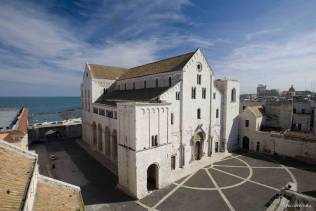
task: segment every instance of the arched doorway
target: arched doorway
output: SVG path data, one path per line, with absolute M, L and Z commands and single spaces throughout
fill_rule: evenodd
M 158 177 L 159 169 L 157 164 L 152 164 L 148 167 L 147 172 L 147 187 L 148 191 L 156 189 L 158 189 Z
M 202 158 L 203 154 L 203 140 L 204 140 L 202 132 L 197 132 L 199 133 L 195 134 L 193 142 L 194 143 L 193 150 L 193 159 L 196 160 L 200 160 Z
M 249 138 L 246 136 L 243 137 L 242 149 L 246 151 L 249 151 Z

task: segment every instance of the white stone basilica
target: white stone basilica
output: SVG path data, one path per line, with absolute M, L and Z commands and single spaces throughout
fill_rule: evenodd
M 118 176 L 118 187 L 135 198 L 142 198 L 155 189 L 162 188 L 174 182 L 175 178 L 180 178 L 185 175 L 185 170 L 195 163 L 212 156 L 216 153 L 231 151 L 238 147 L 238 122 L 237 117 L 239 113 L 239 82 L 231 80 L 215 80 L 213 71 L 205 58 L 201 49 L 197 49 L 196 51 L 151 63 L 128 69 L 92 64 L 86 64 L 81 86 L 83 141 L 91 147 L 96 153 L 103 157 L 108 168 Z

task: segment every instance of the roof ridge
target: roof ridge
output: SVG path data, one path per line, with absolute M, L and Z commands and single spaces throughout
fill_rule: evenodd
M 166 58 L 151 62 L 137 66 L 130 68 L 127 69 L 129 70 L 140 67 L 147 65 L 154 64 L 160 62 L 165 61 L 179 57 L 190 54 L 193 54 L 197 51 L 194 51 L 185 53 L 179 55 Z
M 124 69 L 128 70 L 130 68 L 116 66 L 106 65 L 102 64 L 98 64 L 90 63 L 92 64 L 89 63 L 88 65 L 95 65 L 107 67 L 113 68 L 117 68 Z

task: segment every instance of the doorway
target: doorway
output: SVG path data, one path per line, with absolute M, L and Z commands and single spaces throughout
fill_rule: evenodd
M 147 187 L 148 191 L 149 191 L 153 190 L 158 189 L 158 168 L 157 164 L 152 164 L 148 167 L 147 172 Z
M 242 149 L 246 151 L 249 151 L 249 138 L 246 136 L 244 136 L 243 139 Z

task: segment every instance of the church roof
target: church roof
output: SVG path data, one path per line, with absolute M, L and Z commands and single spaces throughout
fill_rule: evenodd
M 83 211 L 84 207 L 83 202 L 81 196 L 80 189 L 76 189 L 62 183 L 63 182 L 55 181 L 47 177 L 43 176 L 39 176 L 36 192 L 36 195 L 34 201 L 34 205 L 33 210 L 36 211 L 48 210 L 61 211 L 65 210 L 74 211 Z
M 263 116 L 263 107 L 261 106 L 248 106 L 247 108 L 257 117 L 255 118 L 259 118 Z
M 148 102 L 152 101 L 157 100 L 158 96 L 159 96 L 171 87 L 159 87 L 157 88 L 136 89 L 134 90 L 117 90 L 113 91 L 108 94 L 103 93 L 96 101 L 96 103 L 112 105 L 116 105 L 117 102 L 124 102 L 128 101 L 135 102 Z
M 292 84 L 289 90 L 289 92 L 295 92 L 295 90 Z
M 120 80 L 128 79 L 150 75 L 162 73 L 171 72 L 178 70 L 179 70 L 184 67 L 184 66 L 190 59 L 193 55 L 194 55 L 195 51 L 173 57 L 154 62 L 146 64 L 136 67 L 128 69 L 119 79 Z
M 33 171 L 35 166 L 36 160 L 36 155 L 26 152 L 15 147 L 0 140 L 0 159 L 1 163 L 0 174 L 0 210 L 22 210 L 25 197 L 28 189 L 28 185 L 31 179 Z
M 88 64 L 90 72 L 92 78 L 99 79 L 104 79 L 117 80 L 123 73 L 127 71 L 127 69 L 125 68 L 108 66 L 95 64 Z

